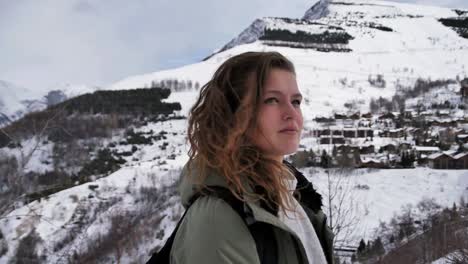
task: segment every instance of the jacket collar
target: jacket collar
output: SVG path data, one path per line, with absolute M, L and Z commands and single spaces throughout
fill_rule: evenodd
M 187 208 L 193 196 L 195 196 L 199 191 L 201 186 L 217 186 L 227 188 L 229 188 L 226 180 L 222 177 L 214 170 L 208 169 L 203 173 L 206 173 L 206 177 L 202 185 L 194 182 L 195 176 L 200 172 L 195 168 L 189 171 L 186 164 L 183 169 L 181 175 L 181 183 L 179 187 L 182 205 Z M 311 209 L 316 213 L 322 208 L 322 196 L 316 192 L 312 184 L 307 180 L 303 174 L 296 169 L 293 165 L 288 162 L 284 161 L 284 163 L 291 171 L 297 180 L 296 191 L 300 193 L 300 203 Z M 277 208 L 276 211 L 267 210 L 257 203 L 247 201 L 246 203 L 250 209 L 254 221 L 259 221 L 268 223 L 279 227 L 286 230 L 291 231 L 276 217 L 277 213 Z M 250 186 L 246 186 L 247 190 L 253 192 L 253 190 Z

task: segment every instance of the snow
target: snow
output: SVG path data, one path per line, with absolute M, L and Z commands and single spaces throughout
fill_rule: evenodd
M 258 20 L 207 60 L 173 69 L 128 77 L 102 89 L 115 90 L 150 87 L 151 83 L 169 79 L 197 82 L 202 86 L 209 81 L 216 69 L 228 58 L 247 51 L 278 51 L 291 60 L 296 67 L 297 82 L 304 97 L 303 111 L 305 131 L 311 131 L 321 126 L 313 118 L 343 112 L 344 103 L 355 103 L 354 111 L 367 112 L 370 99 L 380 97 L 389 98 L 394 95 L 398 85 L 411 86 L 418 78 L 445 79 L 468 76 L 468 40 L 460 37 L 451 29 L 442 25 L 437 19 L 454 16 L 454 11 L 444 8 L 378 1 L 353 0 L 357 5 L 340 5 L 335 1 L 322 0 L 315 8 L 307 11 L 303 18 L 314 21 L 288 23 L 282 18 L 263 18 Z M 111 217 L 117 212 L 131 213 L 143 206 L 137 199 L 135 191 L 142 187 L 151 187 L 160 190 L 175 183 L 182 166 L 188 161 L 186 135 L 187 119 L 182 119 L 148 124 L 134 130 L 138 132 L 168 132 L 167 139 L 158 141 L 151 145 L 140 146 L 132 156 L 125 158 L 127 162 L 123 168 L 103 178 L 53 194 L 47 198 L 18 207 L 5 218 L 0 219 L 0 229 L 8 242 L 9 252 L 0 258 L 0 263 L 4 263 L 12 257 L 20 240 L 34 228 L 44 241 L 41 249 L 51 263 L 64 261 L 59 257 L 73 250 L 84 250 L 88 242 L 109 231 Z M 360 221 L 353 233 L 356 244 L 362 238 L 371 239 L 380 221 L 388 221 L 407 204 L 415 205 L 423 199 L 433 198 L 443 206 L 450 206 L 462 196 L 468 201 L 468 170 L 437 170 L 419 167 L 414 169 L 381 170 L 375 169 L 357 169 L 342 177 L 332 169 L 331 180 L 336 181 L 345 176 L 344 190 L 350 190 L 347 202 L 349 207 L 356 205 L 356 214 L 360 216 Z M 321 25 L 339 26 L 355 38 L 349 41 L 350 52 L 320 52 L 316 50 L 270 46 L 259 40 L 265 28 L 320 33 L 325 28 Z M 169 198 L 167 207 L 159 209 L 164 218 L 155 229 L 166 231 L 162 237 L 143 244 L 135 254 L 139 257 L 145 256 L 169 236 L 182 210 L 177 196 Z M 416 105 L 421 99 L 425 103 L 457 102 L 458 83 L 428 92 L 423 98 L 408 99 L 407 108 Z M 50 156 L 54 144 L 41 142 L 38 151 L 27 164 L 26 171 L 44 172 L 51 169 Z M 15 88 L 16 94 L 8 93 L 13 85 L 0 83 L 0 113 L 3 101 L 11 113 L 22 106 L 18 102 L 29 92 Z M 175 114 L 187 117 L 190 109 L 197 99 L 199 91 L 174 91 L 164 102 L 179 102 L 183 108 Z M 77 238 L 58 252 L 52 252 L 53 248 L 68 235 L 75 226 L 74 222 L 80 215 L 81 209 L 91 221 L 85 230 L 81 230 Z M 322 195 L 328 196 L 328 173 L 325 169 L 309 168 L 303 170 Z M 377 148 L 390 144 L 412 143 L 412 139 L 378 137 L 377 129 L 371 142 L 363 138 L 350 140 L 352 145 L 373 145 Z M 58 87 L 69 97 L 101 89 L 97 87 L 66 85 Z M 301 145 L 318 153 L 323 149 L 330 151 L 330 145 L 320 145 L 317 138 L 303 136 Z M 369 76 L 383 75 L 386 82 L 386 88 L 373 87 L 368 81 Z M 33 138 L 23 142 L 24 150 L 28 151 L 37 145 Z M 363 157 L 363 161 L 381 162 L 387 155 Z M 391 28 L 394 32 L 388 32 L 369 27 L 370 22 Z M 449 116 L 453 118 L 466 117 L 465 111 L 450 111 Z M 437 147 L 415 146 L 417 151 L 440 151 Z M 9 155 L 22 156 L 18 149 L 1 149 Z M 129 263 L 136 260 L 133 255 L 123 255 L 121 263 Z M 113 200 L 104 211 L 99 211 L 99 203 Z M 118 134 L 108 141 L 119 142 L 123 134 Z M 132 146 L 119 146 L 115 150 L 128 151 Z M 331 126 L 337 129 L 343 129 L 344 125 Z M 99 185 L 94 191 L 91 185 Z M 164 144 L 168 146 L 164 149 L 160 148 Z M 369 186 L 363 189 L 356 186 Z
M 441 150 L 437 147 L 420 146 L 419 146 L 416 146 L 413 148 L 417 151 L 427 152 L 434 151 L 439 151 Z
M 391 170 L 381 169 L 358 169 L 342 176 L 332 170 L 332 182 L 336 182 L 340 177 L 344 177 L 341 181 L 343 190 L 350 190 L 346 195 L 346 203 L 345 208 L 352 208 L 351 203 L 360 204 L 356 208 L 357 213 L 360 217 L 360 223 L 355 226 L 354 239 L 356 246 L 361 238 L 368 239 L 372 238 L 376 229 L 381 221 L 389 221 L 394 215 L 399 213 L 402 207 L 408 204 L 415 206 L 423 199 L 427 199 L 434 198 L 436 202 L 444 206 L 450 206 L 455 202 L 457 204 L 461 197 L 468 198 L 468 170 L 435 170 L 421 167 L 413 169 L 395 169 Z M 323 169 L 312 168 L 302 170 L 306 176 L 323 196 L 325 205 L 328 206 L 327 201 L 328 189 L 327 172 Z M 369 190 L 356 189 L 356 185 L 365 185 L 369 186 Z

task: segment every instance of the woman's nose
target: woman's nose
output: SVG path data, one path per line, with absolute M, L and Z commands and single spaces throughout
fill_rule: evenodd
M 283 108 L 283 119 L 286 120 L 293 119 L 297 115 L 297 111 L 293 104 L 291 103 L 287 103 Z

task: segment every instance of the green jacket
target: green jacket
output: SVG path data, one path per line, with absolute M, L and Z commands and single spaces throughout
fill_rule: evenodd
M 248 228 L 242 218 L 224 201 L 219 198 L 211 196 L 202 196 L 196 200 L 189 209 L 176 234 L 171 251 L 171 264 L 199 263 L 208 264 L 236 263 L 260 264 L 255 242 Z M 278 249 L 278 264 L 296 264 L 308 263 L 305 251 L 297 235 L 284 224 L 279 218 L 252 202 L 247 202 L 247 206 L 251 209 L 254 220 L 272 225 Z M 329 263 L 333 262 L 333 252 L 332 245 L 333 235 L 326 223 L 326 217 L 321 210 L 315 212 L 301 203 L 313 225 L 324 250 L 325 255 Z M 182 204 L 187 207 L 191 197 L 195 195 L 197 188 L 189 179 L 193 179 L 185 167 L 181 175 L 182 179 L 180 188 Z M 204 184 L 210 186 L 228 187 L 226 180 L 213 171 L 209 171 Z M 295 244 L 299 246 L 299 257 Z

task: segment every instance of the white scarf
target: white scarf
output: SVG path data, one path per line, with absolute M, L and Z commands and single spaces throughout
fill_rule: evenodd
M 293 193 L 296 188 L 297 181 L 294 177 L 293 179 L 287 179 L 286 181 L 289 191 L 290 189 L 287 199 L 290 199 L 290 204 L 294 207 L 294 212 L 289 211 L 283 212 L 283 210 L 279 210 L 278 216 L 281 221 L 293 231 L 294 231 L 299 238 L 302 243 L 306 252 L 307 257 L 309 264 L 327 264 L 327 262 L 321 245 L 319 241 L 313 226 L 303 208 L 293 196 Z

